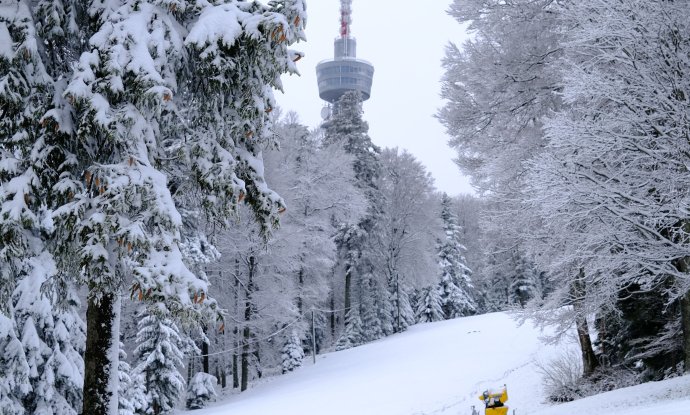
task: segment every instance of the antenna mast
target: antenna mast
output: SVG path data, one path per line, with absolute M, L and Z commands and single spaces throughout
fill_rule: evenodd
M 340 24 L 341 24 L 340 30 L 341 38 L 345 38 L 349 37 L 350 31 L 350 25 L 352 22 L 352 16 L 351 18 L 352 10 L 352 0 L 341 0 L 341 6 L 340 10 L 341 14 L 341 20 Z

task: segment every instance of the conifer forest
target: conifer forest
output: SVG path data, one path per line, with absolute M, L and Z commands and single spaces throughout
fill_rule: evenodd
M 431 113 L 447 135 L 413 139 L 448 141 L 458 173 L 470 178 L 472 193 L 437 190 L 432 172 L 404 145 L 384 148 L 370 132 L 364 95 L 354 89 L 337 98 L 318 127 L 304 124 L 295 109 L 278 106 L 276 95 L 290 92 L 281 81 L 307 71 L 300 46 L 319 34 L 309 32 L 309 23 L 324 17 L 310 14 L 305 0 L 0 0 L 0 415 L 165 415 L 203 408 L 228 398 L 239 399 L 257 384 L 302 370 L 319 356 L 362 346 L 411 330 L 412 326 L 506 311 L 517 323 L 543 327 L 547 343 L 573 335 L 576 353 L 562 356 L 560 364 L 578 363 L 568 377 L 545 367 L 544 393 L 549 402 L 573 401 L 610 390 L 690 375 L 690 3 L 682 0 L 446 0 L 446 12 L 470 35 L 464 40 L 448 38 L 443 59 L 433 63 L 444 75 L 429 82 L 438 85 L 443 105 L 415 110 Z M 425 2 L 398 0 L 399 8 L 425 8 Z M 413 30 L 434 31 L 434 22 L 423 22 Z

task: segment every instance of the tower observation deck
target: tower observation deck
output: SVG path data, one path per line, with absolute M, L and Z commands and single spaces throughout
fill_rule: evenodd
M 374 69 L 373 65 L 367 61 L 356 58 L 356 39 L 350 35 L 351 13 L 351 6 L 352 0 L 341 0 L 341 18 L 340 37 L 334 40 L 334 59 L 320 62 L 316 67 L 319 95 L 322 99 L 332 104 L 336 103 L 342 95 L 349 91 L 360 91 L 363 101 L 370 98 Z

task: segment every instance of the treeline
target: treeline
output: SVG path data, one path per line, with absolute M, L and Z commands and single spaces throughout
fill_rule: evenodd
M 455 1 L 451 5 L 450 14 L 471 30 L 472 38 L 461 46 L 451 45 L 447 49 L 443 95 L 449 101 L 438 114 L 453 139 L 461 169 L 472 177 L 476 186 L 483 191 L 487 205 L 485 220 L 488 239 L 493 245 L 486 263 L 510 261 L 507 252 L 523 252 L 547 275 L 547 298 L 530 302 L 527 313 L 563 333 L 574 324 L 581 347 L 585 377 L 596 382 L 612 378 L 640 380 L 658 379 L 690 370 L 689 195 L 689 165 L 690 11 L 685 2 L 657 0 L 517 1 Z M 578 396 L 577 384 L 569 391 L 554 391 L 555 399 Z
M 291 371 L 302 365 L 308 355 L 354 347 L 405 330 L 413 324 L 476 314 L 482 307 L 482 297 L 465 258 L 464 233 L 459 220 L 465 207 L 461 201 L 436 192 L 430 173 L 406 151 L 378 148 L 367 134 L 368 127 L 363 118 L 361 98 L 355 91 L 344 95 L 334 108 L 332 117 L 319 129 L 311 131 L 291 113 L 275 119 L 275 132 L 281 149 L 266 151 L 264 155 L 266 181 L 283 197 L 287 210 L 281 214 L 281 226 L 266 241 L 247 209 L 241 208 L 228 227 L 215 233 L 213 244 L 218 251 L 217 259 L 205 265 L 211 282 L 210 294 L 226 312 L 224 331 L 215 330 L 211 324 L 194 338 L 200 351 L 190 357 L 188 377 L 199 370 L 215 376 L 219 387 L 245 390 L 253 380 Z

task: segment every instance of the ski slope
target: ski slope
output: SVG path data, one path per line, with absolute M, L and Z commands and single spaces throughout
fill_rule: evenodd
M 470 415 L 472 404 L 484 413 L 478 396 L 484 389 L 507 384 L 509 392 L 508 405 L 519 415 L 685 415 L 690 413 L 690 376 L 624 389 L 553 407 L 545 403 L 536 361 L 546 362 L 560 354 L 565 347 L 575 347 L 574 340 L 555 346 L 544 344 L 540 339 L 541 333 L 529 324 L 520 326 L 509 316 L 502 312 L 441 322 L 414 326 L 404 333 L 349 350 L 317 356 L 316 365 L 305 359 L 305 366 L 293 373 L 264 382 L 244 393 L 232 396 L 205 409 L 179 414 L 193 415 Z

